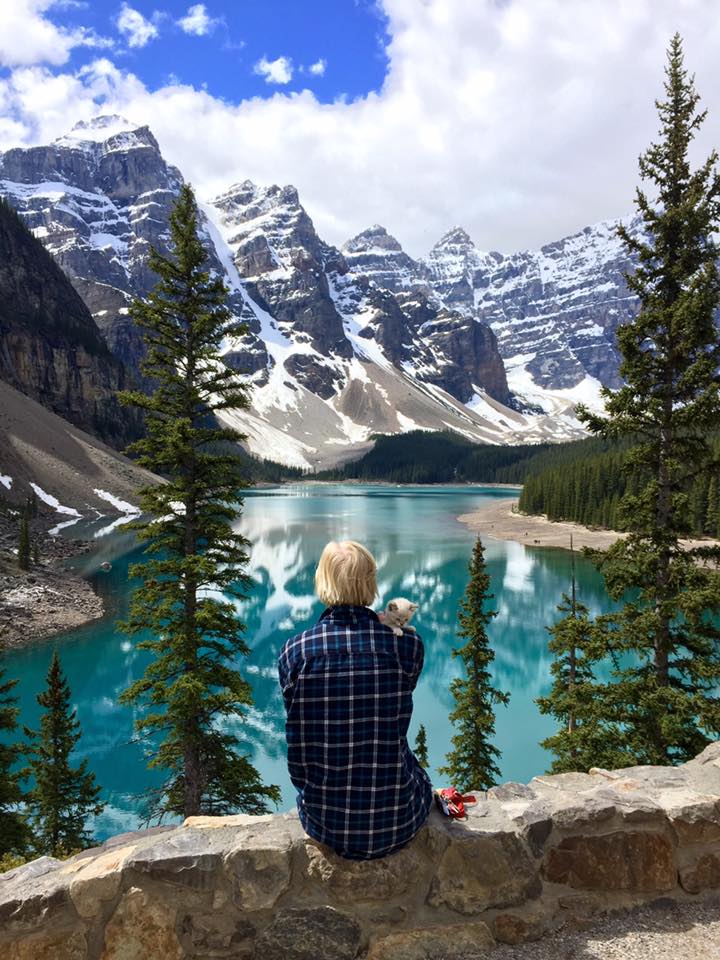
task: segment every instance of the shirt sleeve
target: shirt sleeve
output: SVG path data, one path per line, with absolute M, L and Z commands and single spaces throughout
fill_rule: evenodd
M 416 632 L 415 637 L 416 642 L 415 645 L 413 662 L 410 678 L 411 691 L 415 689 L 424 665 L 424 645 L 420 636 Z

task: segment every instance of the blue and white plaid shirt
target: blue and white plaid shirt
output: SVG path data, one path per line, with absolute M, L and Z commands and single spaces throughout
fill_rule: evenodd
M 305 832 L 346 858 L 364 860 L 386 856 L 406 844 L 425 822 L 432 803 L 432 790 L 429 778 L 409 748 L 406 737 L 412 710 L 412 694 L 423 666 L 424 650 L 420 637 L 411 630 L 398 637 L 367 607 L 341 604 L 325 610 L 316 626 L 287 640 L 278 659 L 279 677 L 287 714 L 286 730 L 290 779 L 298 789 L 297 806 Z

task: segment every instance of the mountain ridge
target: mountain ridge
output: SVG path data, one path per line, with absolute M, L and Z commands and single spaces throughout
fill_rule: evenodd
M 321 240 L 294 186 L 262 186 L 240 179 L 200 208 L 200 228 L 205 236 L 210 268 L 226 279 L 233 313 L 248 324 L 248 334 L 224 345 L 224 360 L 252 380 L 253 408 L 246 413 L 231 414 L 234 424 L 247 433 L 250 451 L 304 467 L 323 467 L 344 461 L 376 432 L 403 432 L 414 428 L 452 429 L 481 443 L 504 443 L 570 439 L 584 432 L 572 412 L 578 399 L 597 404 L 601 377 L 613 378 L 612 362 L 603 362 L 613 318 L 600 325 L 588 298 L 576 297 L 575 313 L 559 308 L 554 323 L 541 330 L 548 298 L 537 284 L 538 257 L 479 252 L 462 226 L 451 227 L 423 260 L 413 260 L 383 226 L 374 225 L 338 249 Z M 92 311 L 114 354 L 137 373 L 143 344 L 126 311 L 131 298 L 146 295 L 153 283 L 145 259 L 150 244 L 167 251 L 167 217 L 182 180 L 182 172 L 166 163 L 151 130 L 112 116 L 81 125 L 46 147 L 17 148 L 0 155 L 0 193 L 5 195 L 56 258 Z M 561 241 L 554 260 L 568 262 L 568 252 Z M 567 337 L 562 328 L 568 316 L 574 325 Z M 559 283 L 557 298 L 566 298 L 567 290 Z M 613 262 L 605 265 L 617 286 Z

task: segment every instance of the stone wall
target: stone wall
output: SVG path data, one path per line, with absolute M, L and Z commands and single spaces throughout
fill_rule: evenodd
M 592 914 L 665 897 L 688 899 L 720 886 L 720 741 L 692 761 L 676 768 L 646 767 L 536 777 L 527 785 L 507 783 L 481 796 L 466 822 L 448 822 L 436 810 L 414 841 L 395 856 L 368 863 L 346 862 L 306 838 L 295 814 L 191 818 L 184 825 L 122 835 L 64 862 L 43 858 L 0 876 L 0 960 L 165 960 L 225 958 L 236 960 L 465 960 L 486 956 L 497 942 L 532 940 L 561 925 L 583 923 Z

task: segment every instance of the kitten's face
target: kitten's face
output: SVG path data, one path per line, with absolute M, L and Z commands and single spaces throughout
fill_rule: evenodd
M 406 624 L 418 609 L 418 605 L 404 598 L 396 598 L 388 603 L 387 610 L 394 621 L 400 624 Z

